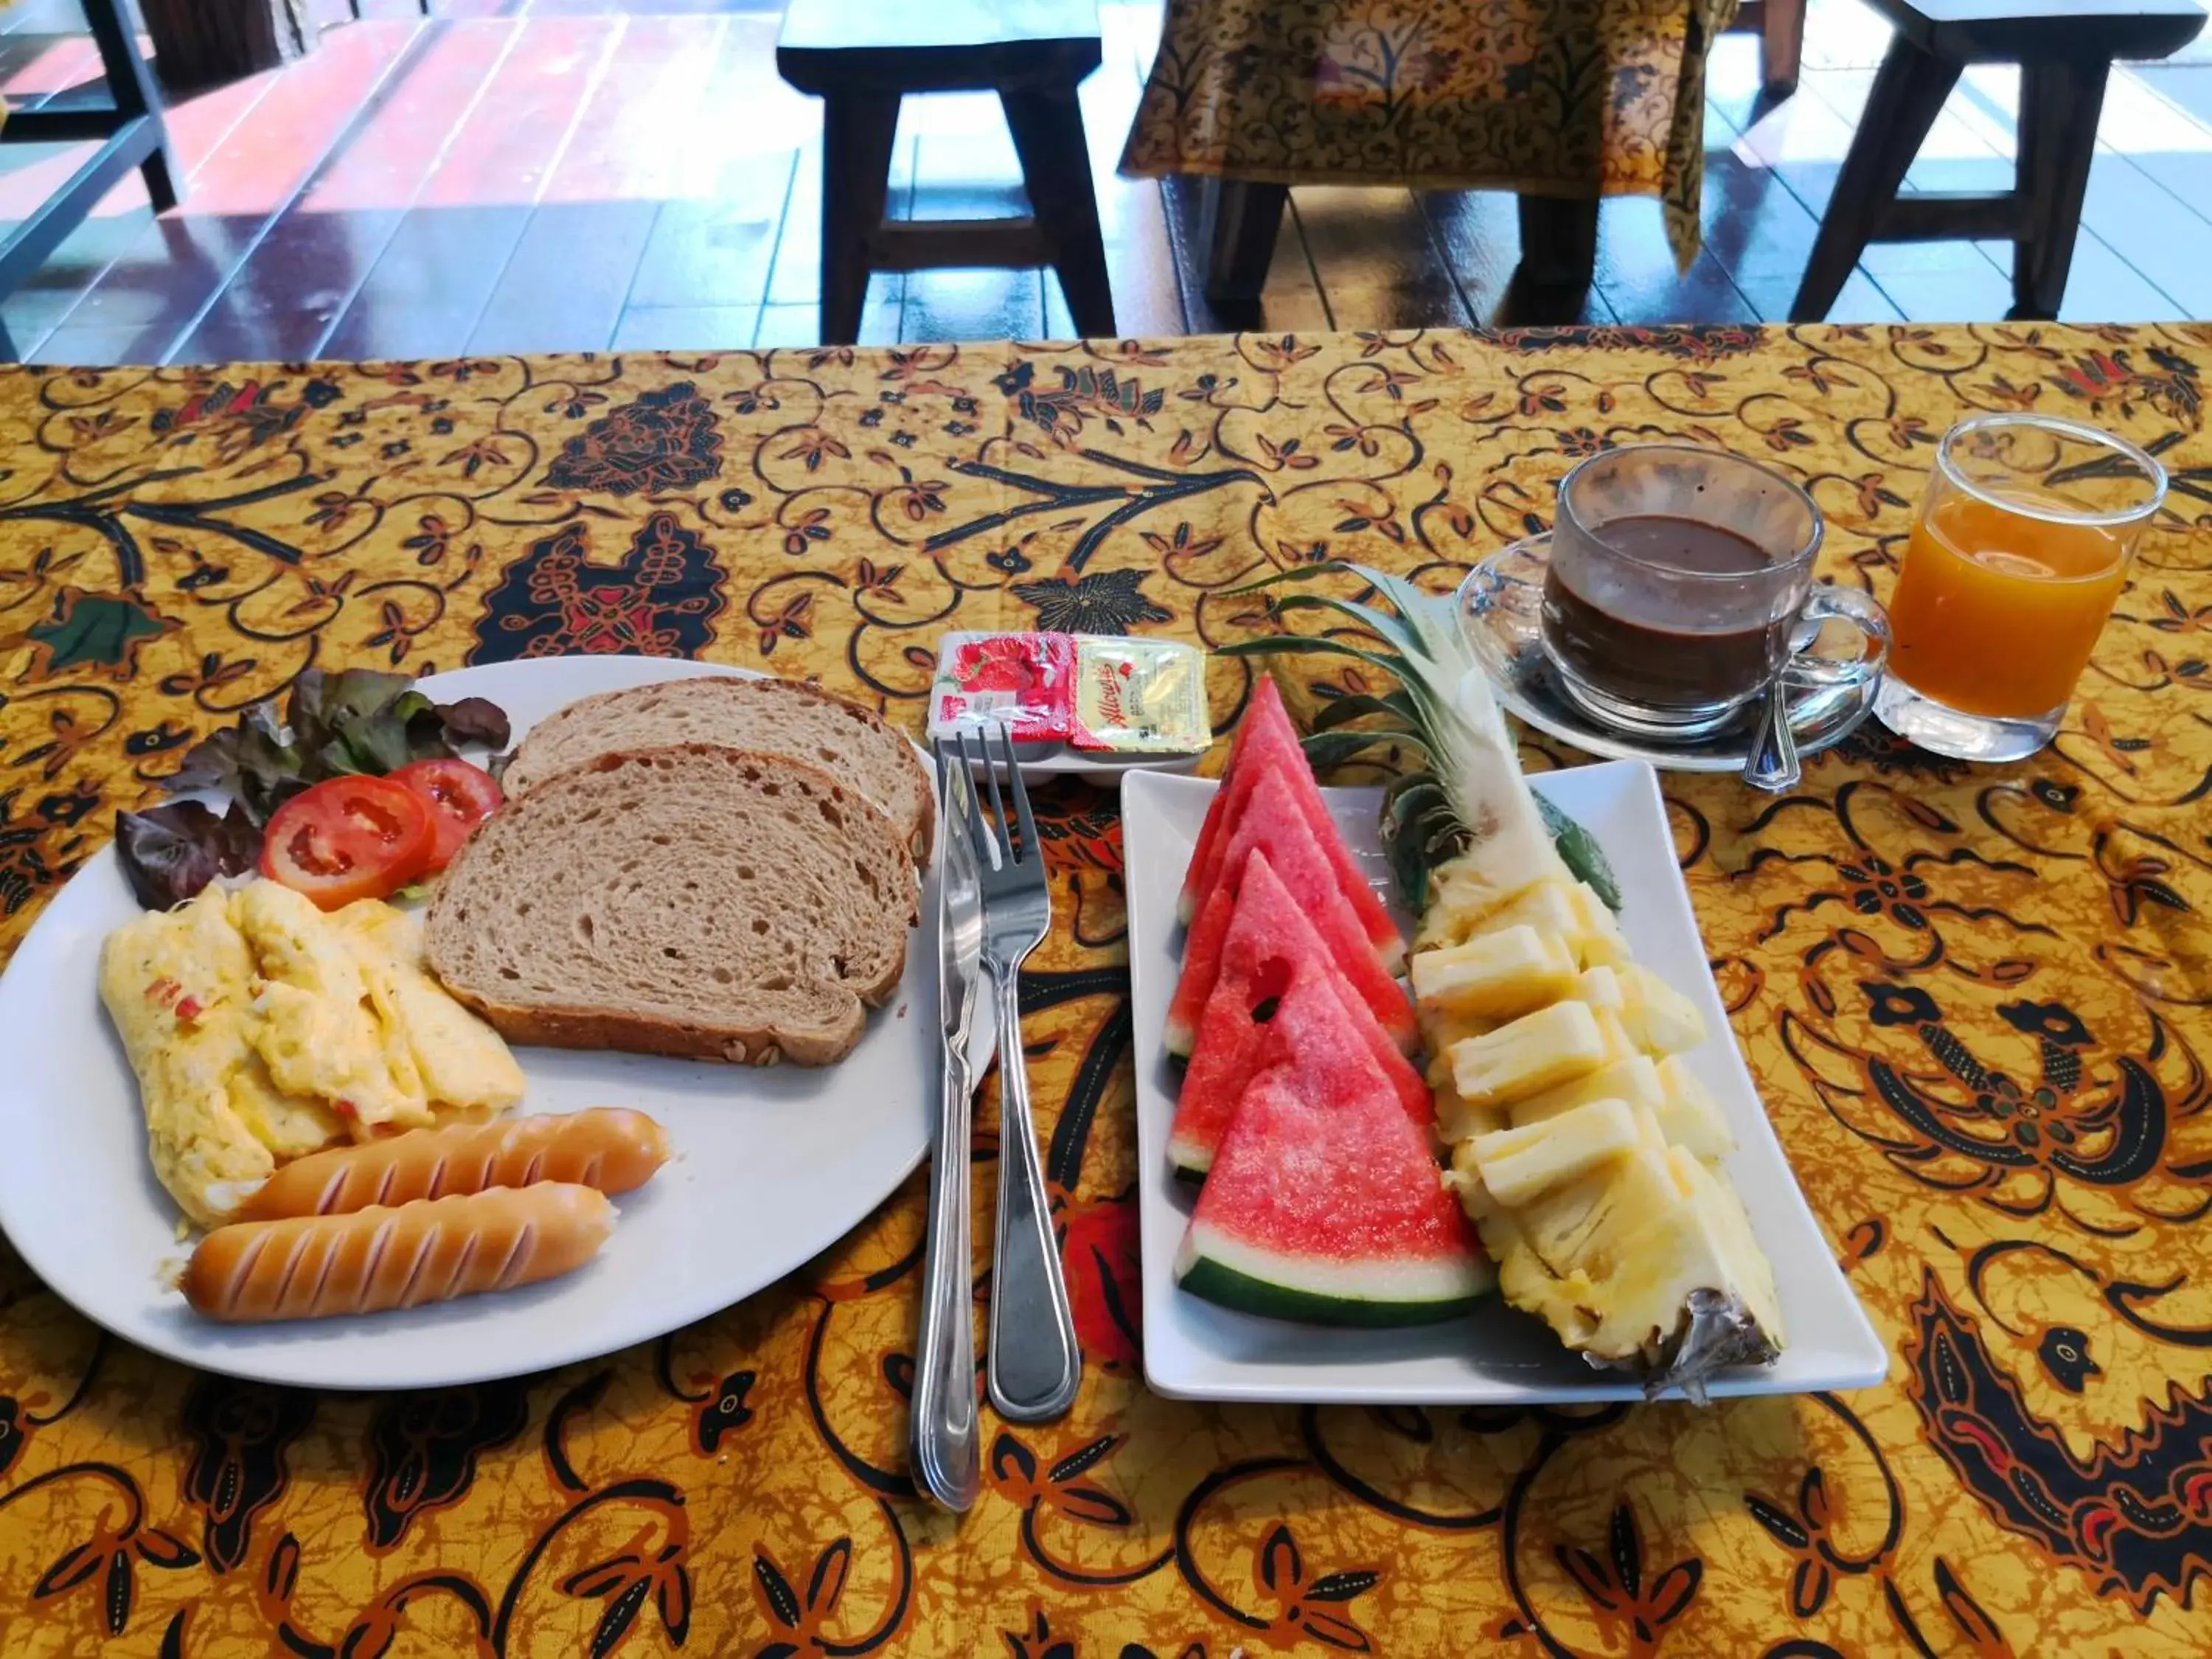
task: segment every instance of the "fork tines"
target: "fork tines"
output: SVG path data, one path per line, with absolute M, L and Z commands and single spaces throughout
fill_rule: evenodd
M 981 812 L 978 793 L 971 787 L 967 794 L 970 832 L 978 848 L 989 848 L 994 868 L 1006 868 L 1039 856 L 1039 843 L 1029 800 L 1011 733 L 1001 726 L 1000 732 L 1008 788 L 1013 798 L 1016 816 L 1010 820 L 1000 787 L 998 763 L 994 760 L 987 738 L 978 738 L 975 750 L 970 750 L 969 734 L 963 731 L 957 739 L 962 763 L 971 769 L 981 763 L 989 789 L 993 816 L 988 832 Z M 1021 842 L 1018 848 L 1009 838 L 1009 829 L 1018 820 Z

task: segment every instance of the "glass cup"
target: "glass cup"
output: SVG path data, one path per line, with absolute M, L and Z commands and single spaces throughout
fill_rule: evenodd
M 1720 450 L 1660 443 L 1616 447 L 1581 462 L 1562 482 L 1543 593 L 1540 641 L 1561 691 L 1598 722 L 1654 743 L 1696 743 L 1736 722 L 1779 673 L 1845 690 L 1880 673 L 1888 639 L 1881 608 L 1862 592 L 1812 582 L 1823 523 L 1814 501 L 1791 480 L 1762 465 Z M 1858 630 L 1863 646 L 1856 658 L 1813 657 L 1803 650 L 1832 617 Z
M 2074 690 L 2122 588 L 2145 526 L 2164 501 L 2167 481 L 2160 463 L 2127 440 L 2059 417 L 2001 413 L 1955 425 L 1942 442 L 1889 605 L 1894 641 L 1888 677 L 1875 704 L 1883 723 L 1922 747 L 1956 758 L 1987 762 L 2015 760 L 2040 750 L 2057 731 Z

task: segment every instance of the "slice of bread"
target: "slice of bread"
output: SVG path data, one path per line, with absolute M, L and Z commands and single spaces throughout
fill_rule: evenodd
M 530 792 L 549 777 L 607 754 L 702 743 L 790 757 L 818 768 L 874 804 L 897 827 L 916 859 L 927 859 L 932 842 L 933 794 L 928 771 L 908 738 L 872 712 L 814 687 L 781 678 L 713 675 L 682 678 L 581 698 L 542 720 L 527 732 L 501 781 L 509 798 Z
M 698 744 L 606 756 L 548 778 L 481 825 L 441 880 L 424 924 L 425 956 L 445 988 L 513 1042 L 569 1048 L 611 1048 L 746 1063 L 830 1064 L 848 1054 L 863 1034 L 866 1006 L 882 1003 L 899 984 L 917 908 L 917 875 L 897 830 L 866 801 L 823 771 L 786 757 Z

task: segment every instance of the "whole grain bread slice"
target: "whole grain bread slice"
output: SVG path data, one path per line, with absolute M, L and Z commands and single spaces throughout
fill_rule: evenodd
M 865 1030 L 866 1007 L 881 1003 L 900 982 L 917 899 L 916 873 L 898 830 L 867 801 L 822 770 L 787 757 L 696 744 L 600 757 L 550 777 L 480 825 L 442 879 L 424 923 L 427 962 L 448 990 L 514 1042 L 570 1048 L 611 1048 L 746 1063 L 829 1064 L 848 1054 Z
M 549 777 L 605 755 L 690 744 L 706 744 L 790 757 L 818 768 L 874 804 L 899 829 L 913 854 L 925 860 L 932 842 L 933 795 L 927 769 L 908 738 L 871 711 L 810 685 L 780 678 L 708 674 L 583 697 L 539 722 L 526 736 L 501 780 L 508 797 L 527 793 Z

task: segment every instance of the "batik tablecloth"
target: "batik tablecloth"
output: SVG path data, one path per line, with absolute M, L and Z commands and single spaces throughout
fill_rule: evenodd
M 1734 18 L 1739 0 L 1169 0 L 1162 39 L 1122 159 L 1123 170 L 1139 174 L 1195 173 L 1273 184 L 1395 184 L 1425 189 L 1491 188 L 1548 197 L 1657 194 L 1677 257 L 1686 265 L 1698 246 L 1705 62 L 1713 39 Z
M 1158 1400 L 1142 1383 L 1122 884 L 1114 796 L 1068 787 L 1045 797 L 1056 921 L 1024 981 L 1025 1033 L 1088 1371 L 1073 1415 L 1047 1427 L 984 1423 L 985 1490 L 963 1522 L 915 1500 L 902 1456 L 922 1209 L 916 1182 L 807 1271 L 664 1341 L 541 1376 L 420 1395 L 319 1395 L 198 1376 L 103 1339 L 14 1261 L 0 1263 L 0 1653 L 922 1654 L 1195 1659 L 1276 1651 L 1547 1655 L 2199 1654 L 2212 1647 L 2212 541 L 2200 392 L 2212 331 L 1985 327 L 1417 334 L 113 372 L 0 375 L 0 898 L 8 943 L 190 741 L 313 663 L 412 670 L 570 651 L 689 653 L 818 679 L 917 724 L 937 635 L 956 625 L 1141 631 L 1220 643 L 1274 625 L 1241 581 L 1332 556 L 1453 580 L 1470 559 L 1545 523 L 1562 471 L 1603 445 L 1660 436 L 1735 447 L 1802 476 L 1828 517 L 1827 574 L 1886 591 L 1937 437 L 1972 410 L 2062 410 L 2126 431 L 2172 468 L 2177 486 L 2052 750 L 2008 769 L 1966 769 L 1864 732 L 1778 800 L 1721 779 L 1668 779 L 1674 829 L 1720 988 L 1808 1200 L 1893 1356 L 1884 1387 L 1795 1399 L 1535 1411 L 1208 1407 Z M 988 1238 L 996 1117 L 988 1092 L 975 1150 L 979 1238 Z M 1245 667 L 1219 658 L 1210 685 L 1224 730 L 1248 695 Z M 1358 684 L 1356 672 L 1293 686 L 1296 704 Z

